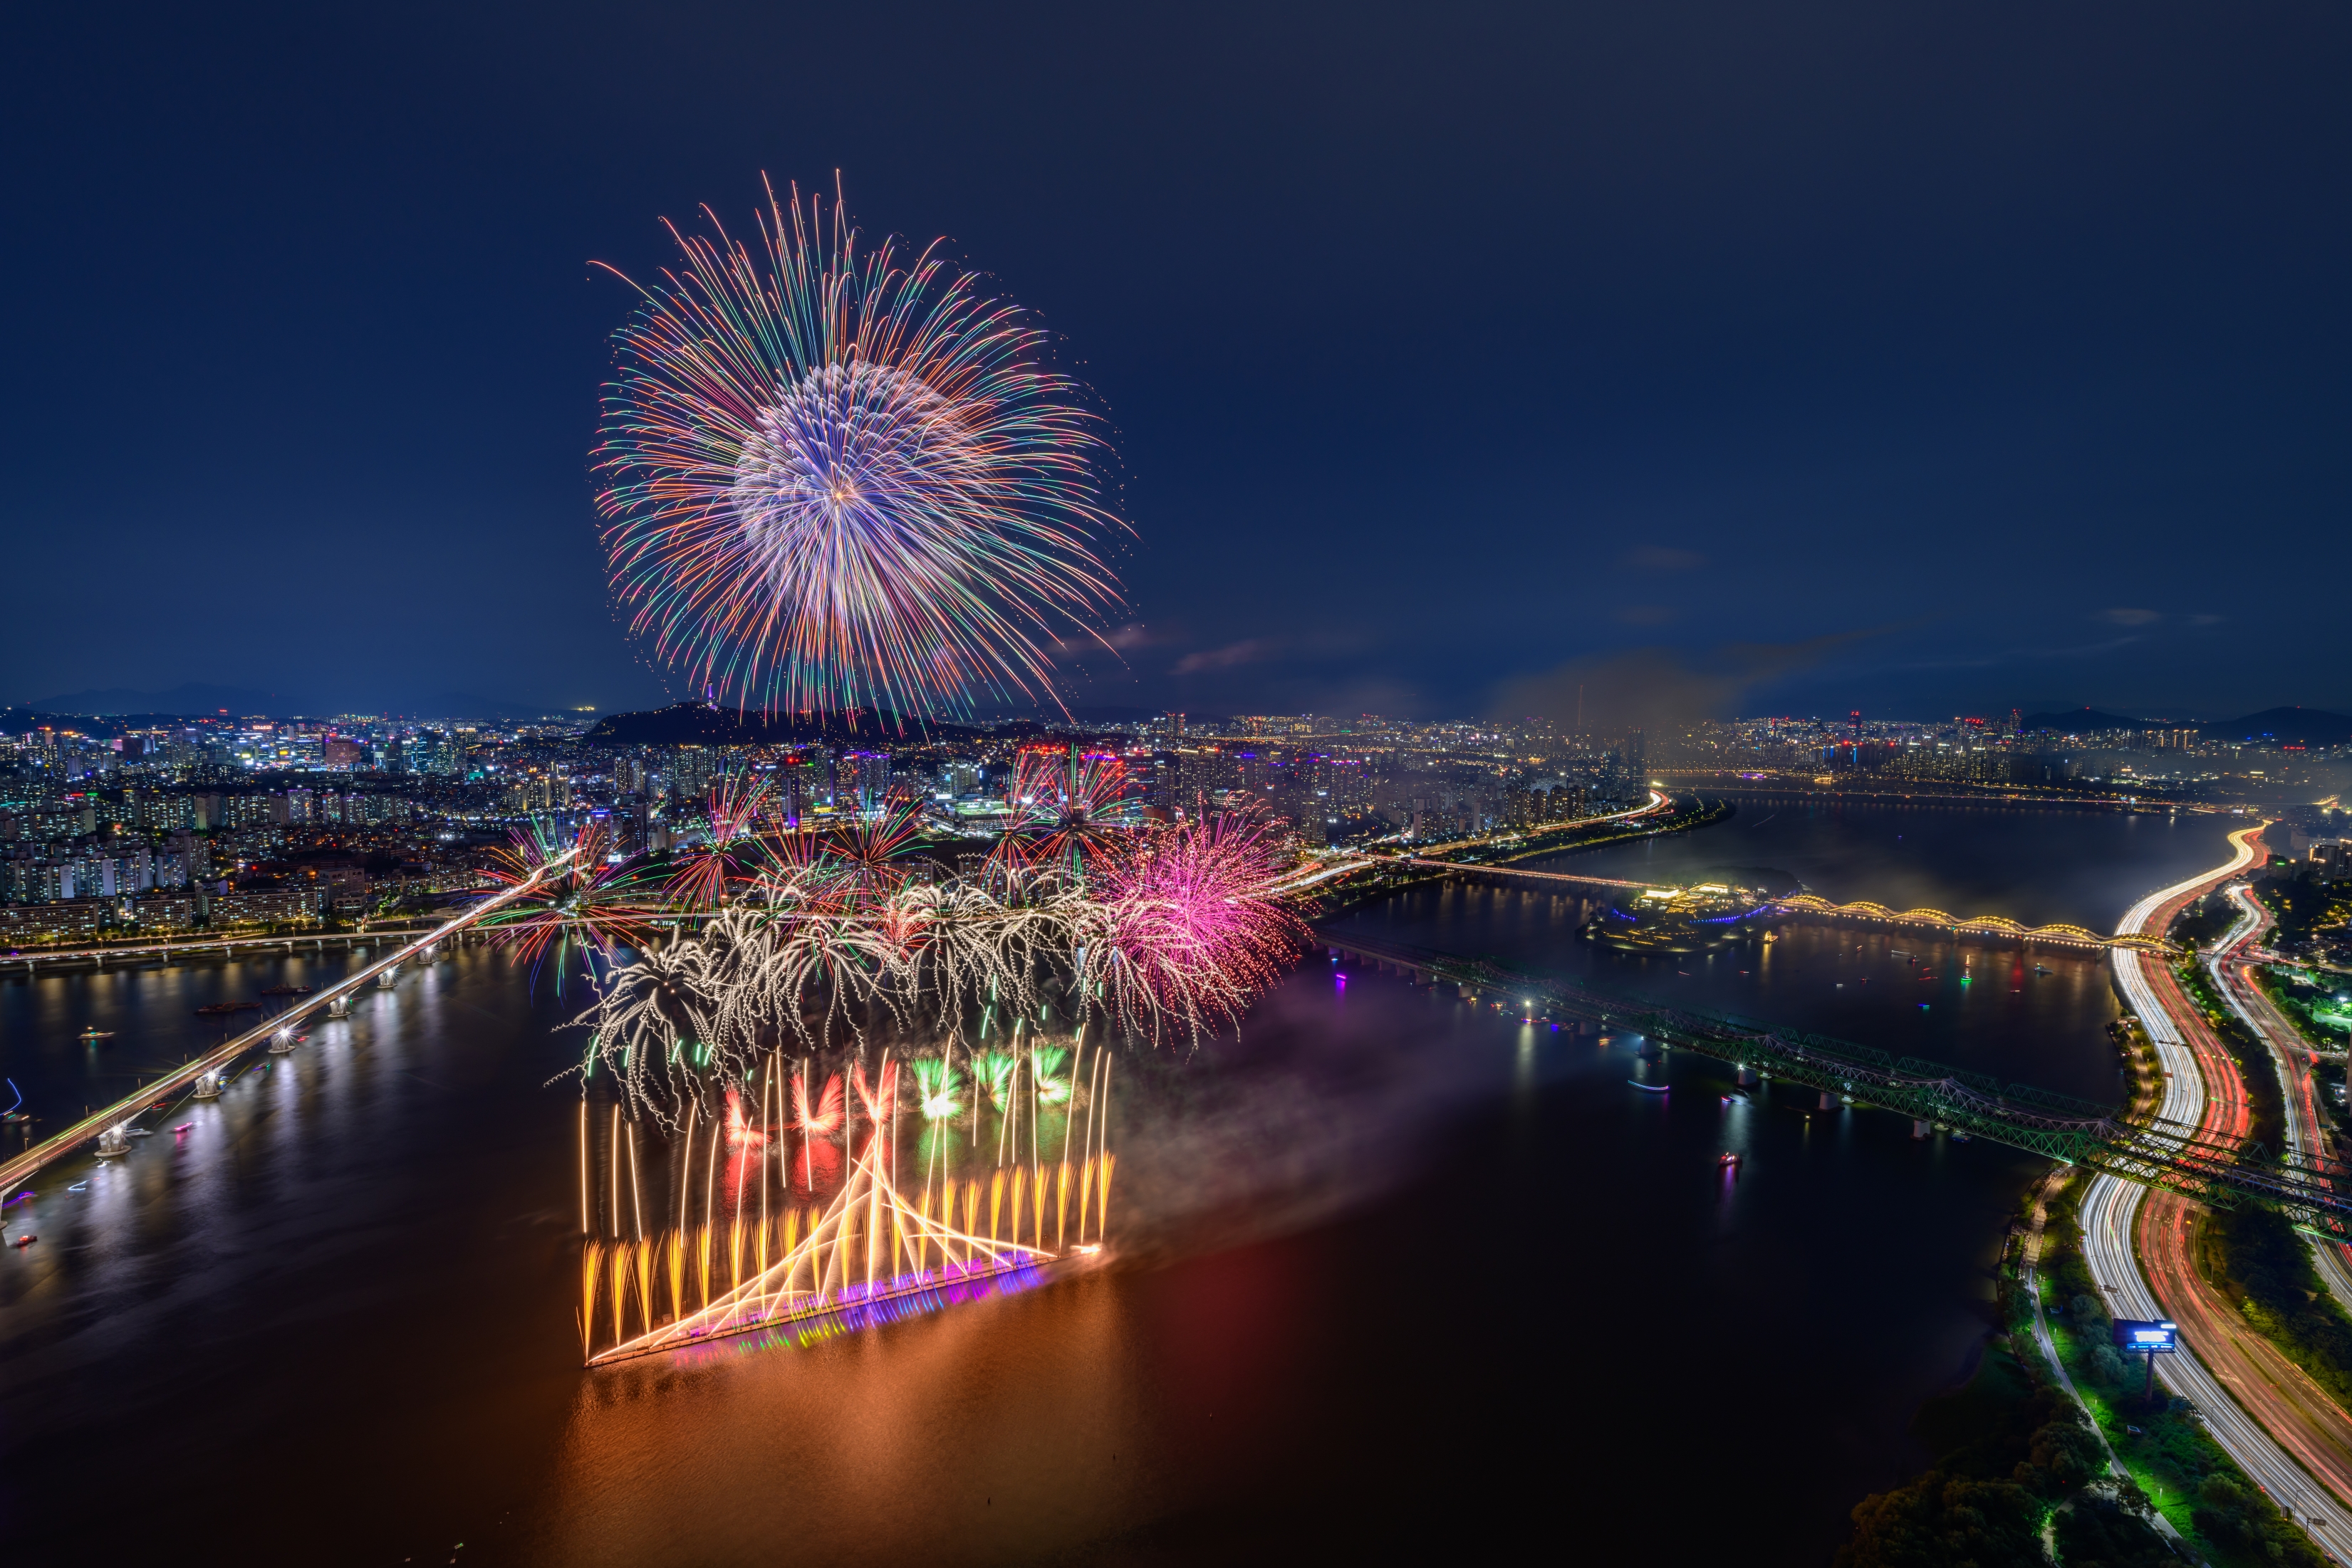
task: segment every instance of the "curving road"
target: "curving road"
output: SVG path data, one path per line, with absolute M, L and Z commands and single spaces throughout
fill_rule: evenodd
M 2081 1207 L 2086 1263 L 2116 1316 L 2171 1319 L 2182 1325 L 2183 1353 L 2158 1364 L 2166 1386 L 2191 1400 L 2224 1450 L 2337 1561 L 2352 1562 L 2352 1522 L 2344 1500 L 2352 1500 L 2352 1420 L 2273 1348 L 2245 1329 L 2225 1299 L 2205 1283 L 2193 1267 L 2191 1214 L 2185 1201 L 2103 1175 L 2094 1178 Z M 2230 1059 L 2161 962 L 2148 966 L 2137 952 L 2115 952 L 2117 982 L 2151 1039 L 2166 1078 L 2158 1115 L 2217 1134 L 2243 1137 L 2249 1120 L 2243 1087 Z M 2163 930 L 2187 903 L 2262 861 L 2258 826 L 2231 834 L 2234 856 L 2221 867 L 2149 894 L 2126 914 L 2117 934 Z M 2222 947 L 2231 950 L 2259 926 L 2243 914 Z M 2150 1269 L 2143 1278 L 2134 1237 Z
M 2286 1115 L 2285 1144 L 2291 1152 L 2315 1162 L 2331 1153 L 2326 1123 L 2318 1110 L 2311 1050 L 2298 1030 L 2278 1009 L 2256 981 L 2255 965 L 2242 956 L 2260 943 L 2275 922 L 2268 910 L 2244 886 L 2233 886 L 2230 894 L 2241 910 L 2240 926 L 2231 934 L 2238 939 L 2218 946 L 2206 963 L 2218 995 L 2271 1052 L 2284 1091 Z M 2332 1294 L 2352 1308 L 2352 1249 L 2313 1239 L 2314 1263 Z

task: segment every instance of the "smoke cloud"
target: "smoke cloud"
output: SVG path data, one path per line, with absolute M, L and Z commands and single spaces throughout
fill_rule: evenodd
M 1491 710 L 1500 717 L 1541 716 L 1568 727 L 1578 723 L 1580 698 L 1582 726 L 1591 730 L 1659 727 L 1730 716 L 1752 689 L 1815 665 L 1839 647 L 1890 631 L 1884 627 L 1832 633 L 1789 643 L 1732 643 L 1695 658 L 1680 649 L 1653 647 L 1575 659 L 1550 671 L 1506 683 L 1497 692 Z

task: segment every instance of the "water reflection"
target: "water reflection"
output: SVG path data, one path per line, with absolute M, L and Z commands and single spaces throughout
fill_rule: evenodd
M 1672 1534 L 1683 1552 L 1748 1562 L 1819 1562 L 1855 1498 L 1916 1463 L 1903 1433 L 1918 1399 L 1955 1374 L 1982 1333 L 2003 1221 L 2031 1161 L 1760 1084 L 1729 1106 L 1730 1069 L 1685 1053 L 1644 1063 L 1632 1038 L 1549 1028 L 1382 975 L 1310 965 L 1251 1016 L 1238 1040 L 1121 1062 L 1120 1183 L 1135 1230 L 1120 1268 L 810 1343 L 582 1370 L 572 1322 L 579 1199 L 572 1099 L 544 1086 L 573 1056 L 551 1028 L 574 1010 L 489 954 L 469 949 L 313 1028 L 310 1044 L 165 1117 L 189 1133 L 148 1139 L 122 1162 L 45 1175 L 32 1217 L 43 1241 L 0 1264 L 0 1506 L 26 1560 L 230 1540 L 247 1560 L 709 1563 L 832 1552 L 852 1559 L 1173 1561 L 1393 1550 L 1399 1529 L 1436 1521 L 1458 1552 L 1521 1550 L 1572 1521 L 1588 1551 Z M 1763 949 L 1604 976 L 2076 1092 L 2112 1092 L 2105 971 L 2072 958 L 2021 971 L 2006 954 L 1814 927 Z M 336 956 L 0 983 L 4 1069 L 54 1114 L 214 1038 L 194 1006 L 342 973 Z M 1359 916 L 1436 946 L 1576 963 L 1573 901 L 1457 886 Z M 2048 870 L 2050 835 L 1996 818 L 1973 841 L 1981 898 L 1838 885 L 1833 892 L 2043 915 L 1995 895 Z M 269 1478 L 267 1504 L 194 1519 L 152 1488 L 192 1458 Z M 2123 902 L 2176 870 L 2095 821 L 2091 835 Z M 1690 1509 L 1686 1457 L 1700 1434 L 1775 1432 L 1709 1472 L 1707 1509 Z M 1699 835 L 1643 852 L 1735 860 Z M 1769 823 L 1737 862 L 1786 863 Z M 95 1055 L 73 1038 L 94 1021 L 119 1038 Z

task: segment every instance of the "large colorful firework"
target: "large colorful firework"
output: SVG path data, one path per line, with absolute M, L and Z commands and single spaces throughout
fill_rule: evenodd
M 889 239 L 867 250 L 840 207 L 793 190 L 758 216 L 759 252 L 730 237 L 707 210 L 711 235 L 673 233 L 683 256 L 616 337 L 618 374 L 607 395 L 596 465 L 606 480 L 599 500 L 615 591 L 659 649 L 742 704 L 785 711 L 965 712 L 974 694 L 1051 697 L 1050 644 L 1118 601 L 1114 577 L 1093 551 L 1097 538 L 1121 527 L 1105 506 L 1097 469 L 1109 454 L 1078 384 L 1049 363 L 1046 336 L 1013 305 L 985 297 L 932 246 L 904 262 Z

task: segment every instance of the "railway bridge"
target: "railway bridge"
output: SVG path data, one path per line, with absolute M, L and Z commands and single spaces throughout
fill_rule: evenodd
M 1332 956 L 1387 966 L 1428 983 L 1452 982 L 1468 997 L 1486 993 L 1537 1011 L 1598 1021 L 1731 1064 L 1742 1075 L 1793 1082 L 1820 1091 L 1825 1103 L 1883 1108 L 1914 1119 L 2225 1207 L 2252 1203 L 2281 1210 L 2300 1227 L 2336 1240 L 2352 1228 L 2352 1185 L 2339 1163 L 2306 1151 L 2274 1154 L 2255 1142 L 2231 1140 L 2158 1117 L 2141 1123 L 2124 1120 L 2118 1109 L 1916 1058 L 1896 1058 L 1867 1047 L 1696 1006 L 1672 1005 L 1598 988 L 1563 974 L 1402 945 L 1328 929 L 1319 937 Z

